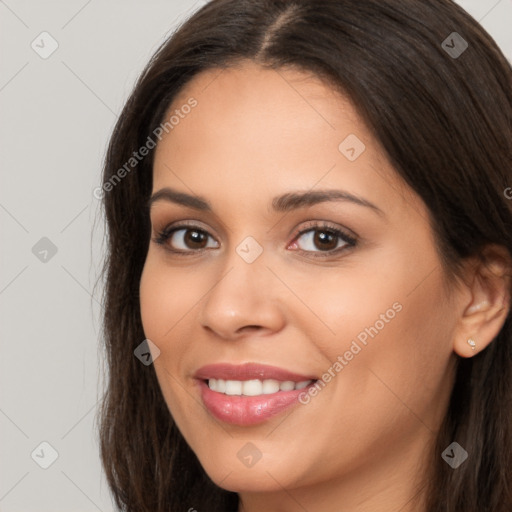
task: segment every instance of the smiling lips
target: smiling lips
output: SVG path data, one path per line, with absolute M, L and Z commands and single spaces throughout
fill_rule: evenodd
M 241 426 L 246 426 L 258 424 L 279 413 L 298 402 L 298 397 L 302 391 L 316 381 L 316 377 L 296 374 L 280 368 L 252 363 L 247 363 L 242 365 L 222 364 L 215 364 L 204 366 L 197 371 L 195 375 L 199 382 L 203 402 L 211 414 L 221 421 Z

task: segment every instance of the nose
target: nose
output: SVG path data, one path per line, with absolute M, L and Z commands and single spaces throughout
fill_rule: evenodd
M 234 340 L 250 334 L 264 335 L 278 331 L 283 328 L 285 319 L 280 294 L 285 292 L 282 284 L 267 267 L 262 256 L 252 263 L 247 263 L 234 252 L 216 279 L 204 300 L 201 304 L 200 321 L 204 329 L 214 333 L 221 338 Z

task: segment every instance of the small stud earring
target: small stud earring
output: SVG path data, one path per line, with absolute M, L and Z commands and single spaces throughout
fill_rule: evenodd
M 467 341 L 467 343 L 471 346 L 472 350 L 475 350 L 476 342 L 471 338 L 470 337 Z

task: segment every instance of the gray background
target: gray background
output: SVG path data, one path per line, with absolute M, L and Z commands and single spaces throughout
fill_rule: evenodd
M 100 269 L 103 246 L 103 230 L 98 201 L 92 192 L 100 183 L 100 170 L 109 134 L 139 72 L 160 43 L 205 0 L 153 1 L 76 0 L 56 1 L 0 0 L 0 148 L 1 154 L 0 223 L 3 243 L 0 255 L 0 440 L 0 511 L 113 511 L 112 505 L 99 460 L 94 420 L 102 387 L 100 354 L 98 346 L 101 312 L 101 287 L 92 290 Z M 460 0 L 460 4 L 482 23 L 512 61 L 512 0 Z M 39 466 L 52 462 L 52 449 L 40 443 L 47 442 L 59 455 L 46 470 Z M 58 44 L 57 50 L 46 59 L 39 56 L 50 50 L 52 44 Z M 40 33 L 47 31 L 56 42 Z

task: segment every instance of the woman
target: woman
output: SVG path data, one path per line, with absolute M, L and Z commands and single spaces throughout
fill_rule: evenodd
M 104 166 L 103 199 L 109 236 L 104 326 L 109 382 L 100 420 L 101 456 L 117 506 L 128 511 L 345 511 L 502 512 L 512 510 L 512 347 L 510 314 L 512 208 L 506 191 L 512 184 L 512 69 L 494 41 L 468 14 L 450 0 L 213 0 L 197 12 L 158 50 L 142 74 L 115 127 Z

